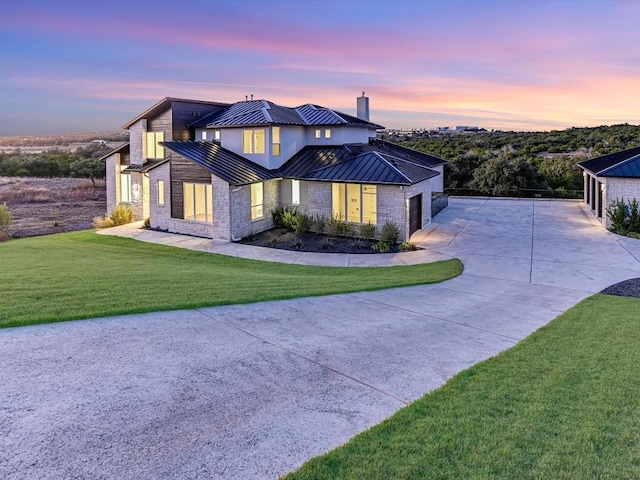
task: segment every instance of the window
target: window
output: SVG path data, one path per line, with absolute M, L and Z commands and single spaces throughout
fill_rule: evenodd
M 331 138 L 331 129 L 325 129 L 324 134 L 325 138 Z
M 202 222 L 212 222 L 213 218 L 213 210 L 212 185 L 208 184 L 183 183 L 184 217 L 185 220 L 192 220 Z
M 259 129 L 257 130 L 243 130 L 243 153 L 248 154 L 265 154 L 265 129 Z
M 203 131 L 201 135 L 202 135 L 202 140 L 205 141 L 207 140 L 207 131 Z
M 292 204 L 296 204 L 296 205 L 300 204 L 300 181 L 298 180 L 293 179 L 292 181 L 291 179 L 292 193 Z
M 316 129 L 315 132 L 315 138 L 319 139 L 320 137 L 321 139 L 321 129 Z
M 280 127 L 272 127 L 272 155 L 275 156 L 279 156 L 280 154 Z
M 162 180 L 158 180 L 157 183 L 157 204 L 161 206 L 164 205 L 164 181 Z
M 377 187 L 374 185 L 346 184 L 332 183 L 332 213 L 333 217 L 350 222 L 359 223 L 370 223 L 374 226 L 377 222 L 377 214 L 376 210 L 377 202 Z
M 146 159 L 164 159 L 164 147 L 158 143 L 164 141 L 164 132 L 146 132 Z
M 264 197 L 263 182 L 251 184 L 251 220 L 262 218 L 264 215 L 263 203 Z
M 120 184 L 121 190 L 120 201 L 124 203 L 131 203 L 131 178 L 130 174 L 126 173 L 122 173 L 120 176 Z
M 220 141 L 221 137 L 221 131 L 219 130 L 214 130 L 213 134 L 214 136 L 214 140 L 219 141 Z

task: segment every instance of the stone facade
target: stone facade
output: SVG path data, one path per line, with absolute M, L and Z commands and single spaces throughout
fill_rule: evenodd
M 600 177 L 600 180 L 603 181 L 603 215 L 601 219 L 606 228 L 611 228 L 611 223 L 606 214 L 606 208 L 617 200 L 622 200 L 627 204 L 634 199 L 640 201 L 640 179 L 634 178 Z
M 226 240 L 227 241 L 231 240 L 231 189 L 229 183 L 212 174 L 213 214 L 213 238 Z
M 145 135 L 147 131 L 147 120 L 143 119 L 130 126 L 129 131 L 130 151 L 131 165 L 143 165 L 146 159 L 144 150 L 146 144 L 145 139 Z
M 231 211 L 232 239 L 238 239 L 270 229 L 274 226 L 271 214 L 271 210 L 279 204 L 279 180 L 264 181 L 263 196 L 263 217 L 255 220 L 251 220 L 251 186 L 247 185 L 237 188 L 232 189 L 231 194 Z
M 107 197 L 106 214 L 110 213 L 116 206 L 120 198 L 120 169 L 121 171 L 120 156 L 118 152 L 106 158 L 106 193 Z

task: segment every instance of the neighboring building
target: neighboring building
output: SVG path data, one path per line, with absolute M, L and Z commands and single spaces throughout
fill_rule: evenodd
M 108 211 L 121 202 L 131 206 L 137 219 L 149 218 L 151 227 L 174 232 L 227 240 L 235 240 L 273 227 L 271 210 L 277 206 L 294 206 L 310 215 L 337 216 L 353 224 L 370 223 L 379 226 L 388 221 L 397 223 L 403 239 L 408 239 L 412 232 L 431 223 L 431 193 L 443 192 L 443 159 L 377 139 L 376 130 L 384 128 L 369 121 L 368 97 L 358 97 L 358 118 L 310 103 L 296 108 L 283 107 L 265 100 L 250 100 L 229 104 L 172 98 L 166 98 L 125 125 L 130 133 L 130 141 L 106 156 Z
M 612 225 L 606 214 L 607 207 L 617 200 L 622 200 L 627 203 L 634 198 L 640 201 L 640 147 L 634 148 L 580 162 L 577 165 L 583 170 L 584 184 L 584 202 L 589 205 L 595 216 L 608 228 Z

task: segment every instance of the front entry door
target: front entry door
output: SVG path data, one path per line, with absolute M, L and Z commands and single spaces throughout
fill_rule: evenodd
M 422 194 L 409 198 L 409 218 L 410 228 L 409 235 L 422 228 Z

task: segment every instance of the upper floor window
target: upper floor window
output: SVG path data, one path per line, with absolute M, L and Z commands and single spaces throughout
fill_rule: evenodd
M 164 147 L 158 143 L 164 141 L 164 132 L 146 132 L 146 159 L 164 159 Z
M 327 138 L 331 138 L 331 129 L 325 129 L 324 133 L 324 137 Z
M 272 127 L 272 155 L 275 156 L 279 156 L 281 151 L 280 146 L 280 127 Z
M 220 141 L 221 137 L 221 131 L 219 130 L 214 130 L 213 134 L 214 140 L 219 141 Z
M 200 138 L 204 141 L 208 140 L 207 139 L 207 133 L 208 133 L 207 131 L 203 131 L 201 135 L 202 137 Z
M 243 130 L 243 153 L 248 154 L 265 154 L 265 129 L 257 129 L 255 130 Z
M 321 133 L 322 133 L 321 129 L 316 129 L 315 132 L 315 138 L 319 139 L 320 137 L 321 139 Z

